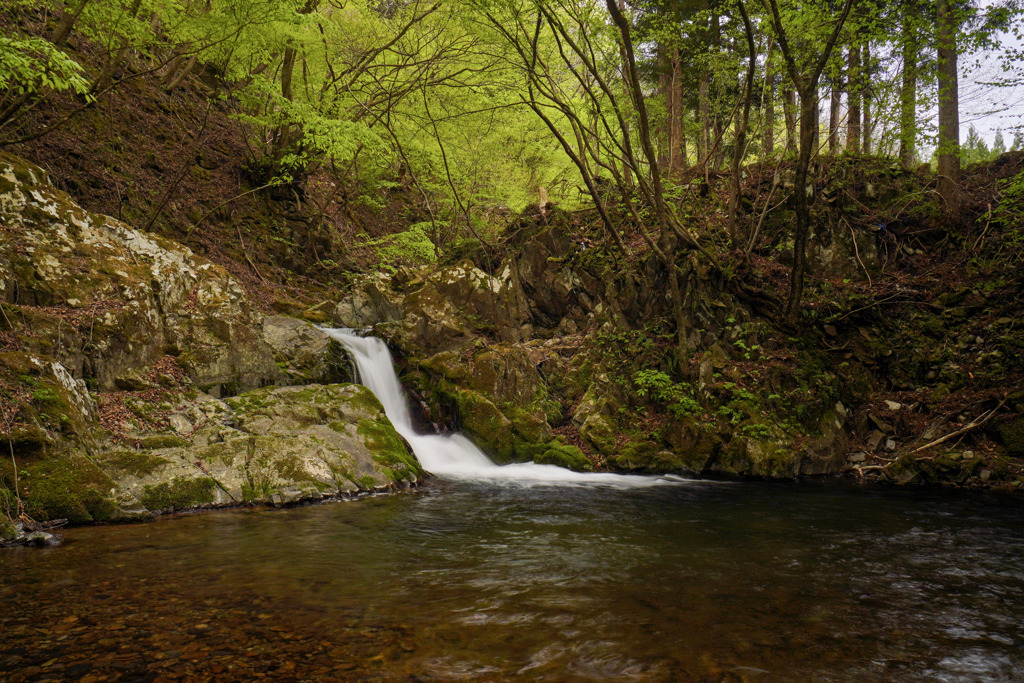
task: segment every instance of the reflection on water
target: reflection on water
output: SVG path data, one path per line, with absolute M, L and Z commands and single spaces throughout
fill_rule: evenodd
M 249 680 L 263 675 L 276 680 L 502 680 L 517 677 L 533 680 L 1013 680 L 1024 672 L 1024 510 L 1014 501 L 818 487 L 704 483 L 645 489 L 498 487 L 484 484 L 432 482 L 417 493 L 281 511 L 258 510 L 189 516 L 141 526 L 71 529 L 64 548 L 0 552 L 0 680 Z

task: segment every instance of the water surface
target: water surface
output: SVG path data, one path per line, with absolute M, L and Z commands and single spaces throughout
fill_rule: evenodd
M 435 480 L 414 493 L 286 510 L 252 510 L 185 516 L 145 525 L 70 529 L 64 548 L 0 552 L 0 680 L 150 680 L 461 680 L 909 680 L 994 681 L 1024 679 L 1024 512 L 1015 500 L 811 486 L 705 483 L 626 489 L 597 486 L 516 486 Z

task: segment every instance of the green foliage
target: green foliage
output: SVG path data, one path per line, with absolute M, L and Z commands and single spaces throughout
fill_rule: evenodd
M 7 97 L 14 96 L 32 98 L 48 90 L 71 91 L 80 94 L 86 93 L 90 84 L 84 76 L 82 68 L 75 60 L 46 40 L 32 37 L 0 36 L 0 90 L 8 93 Z
M 703 413 L 703 408 L 693 395 L 691 390 L 687 385 L 675 383 L 666 373 L 656 370 L 645 369 L 638 372 L 634 377 L 634 384 L 637 395 L 643 398 L 649 398 L 666 405 L 669 410 L 678 417 Z
M 1004 182 L 999 203 L 994 213 L 994 221 L 1003 228 L 1000 251 L 1005 250 L 1010 263 L 1020 263 L 1024 258 L 1024 170 Z
M 430 263 L 436 261 L 436 251 L 428 233 L 432 225 L 428 222 L 413 224 L 408 230 L 376 239 L 367 239 L 362 245 L 373 248 L 381 263 L 381 267 L 390 272 L 395 272 L 395 264 L 417 264 Z

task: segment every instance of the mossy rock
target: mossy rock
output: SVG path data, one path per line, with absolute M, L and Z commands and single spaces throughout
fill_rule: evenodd
M 515 457 L 513 425 L 492 402 L 485 397 L 473 391 L 462 389 L 455 394 L 456 405 L 463 428 L 467 431 L 474 442 L 500 464 L 505 464 L 513 461 Z
M 170 435 L 156 435 L 154 436 L 144 437 L 138 440 L 138 445 L 141 450 L 155 450 L 184 447 L 189 445 L 189 441 L 181 437 Z
M 116 496 L 117 484 L 85 455 L 73 453 L 52 457 L 27 465 L 21 472 L 21 486 L 29 491 L 24 497 L 27 513 L 37 520 L 65 519 L 74 524 L 126 521 L 139 518 L 138 511 L 125 508 L 125 501 Z
M 179 510 L 185 510 L 197 508 L 212 504 L 216 499 L 215 492 L 219 486 L 212 478 L 206 477 L 187 478 L 183 477 L 176 477 L 170 481 L 145 487 L 141 500 L 142 504 L 151 511 Z
M 385 417 L 383 420 L 376 420 L 363 419 L 358 422 L 357 433 L 362 436 L 365 444 L 372 454 L 374 461 L 380 465 L 384 474 L 392 481 L 414 481 L 423 475 L 423 468 L 412 453 L 407 443 L 397 432 Z
M 787 444 L 778 442 L 735 436 L 730 442 L 707 467 L 708 471 L 720 474 L 739 477 L 753 477 L 784 480 L 793 479 L 798 475 L 801 458 L 799 453 Z
M 593 465 L 580 449 L 574 446 L 553 441 L 542 454 L 534 457 L 534 462 L 538 464 L 545 464 L 554 465 L 579 472 L 584 472 L 593 470 Z
M 1008 454 L 1015 457 L 1024 457 L 1024 415 L 1020 415 L 1005 421 L 999 427 L 999 436 Z

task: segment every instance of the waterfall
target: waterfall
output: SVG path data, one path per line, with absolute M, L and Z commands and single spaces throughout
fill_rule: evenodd
M 521 463 L 499 466 L 462 434 L 443 435 L 418 433 L 414 428 L 405 395 L 394 369 L 392 358 L 387 346 L 380 338 L 359 336 L 351 329 L 324 329 L 323 332 L 343 345 L 354 358 L 361 383 L 372 391 L 380 401 L 395 429 L 407 440 L 420 463 L 428 471 L 442 478 L 477 480 L 529 484 L 543 483 L 569 485 L 596 484 L 619 487 L 639 487 L 686 481 L 677 477 L 665 477 L 622 475 L 606 473 L 580 473 L 556 466 L 531 463 Z

